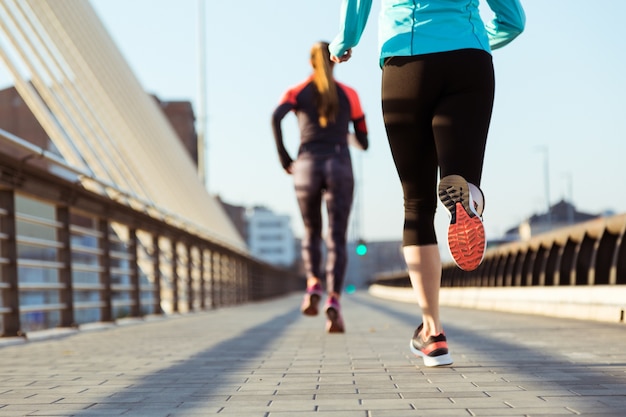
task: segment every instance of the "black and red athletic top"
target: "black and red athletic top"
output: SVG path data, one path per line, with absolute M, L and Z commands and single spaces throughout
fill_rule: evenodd
M 319 123 L 319 117 L 316 104 L 316 88 L 311 76 L 304 81 L 288 89 L 283 95 L 277 107 L 273 113 L 272 122 L 273 132 L 281 164 L 286 170 L 293 162 L 284 145 L 281 125 L 281 121 L 290 111 L 294 111 L 297 117 L 300 131 L 300 149 L 307 144 L 307 151 L 315 151 L 315 149 L 328 149 L 328 145 L 334 145 L 347 146 L 348 142 L 349 124 L 353 123 L 355 136 L 360 146 L 364 150 L 368 148 L 368 133 L 364 115 L 358 95 L 354 89 L 342 83 L 336 82 L 339 99 L 339 111 L 334 122 L 329 121 L 326 127 L 322 127 Z

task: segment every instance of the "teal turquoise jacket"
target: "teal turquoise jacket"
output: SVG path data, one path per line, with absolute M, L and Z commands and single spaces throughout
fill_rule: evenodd
M 486 0 L 495 17 L 487 25 L 483 21 L 478 10 L 479 0 L 435 0 L 427 1 L 405 0 L 381 0 L 378 35 L 381 66 L 385 58 L 392 56 L 409 56 L 463 49 L 480 49 L 490 52 L 509 43 L 523 31 L 525 26 L 525 14 L 519 0 Z M 332 55 L 341 56 L 349 49 L 357 45 L 365 28 L 373 0 L 342 0 L 340 32 L 331 43 L 329 49 Z

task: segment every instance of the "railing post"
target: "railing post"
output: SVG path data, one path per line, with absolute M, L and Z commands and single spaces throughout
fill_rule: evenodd
M 225 293 L 226 299 L 226 305 L 234 305 L 233 297 L 234 299 L 234 287 L 232 277 L 232 270 L 231 257 L 228 255 L 223 257 L 222 270 L 223 271 L 222 276 L 225 283 L 225 287 L 226 291 Z
M 109 229 L 109 223 L 107 219 L 99 219 L 99 229 L 100 235 L 99 242 L 99 246 L 102 252 L 100 266 L 101 264 L 100 281 L 103 288 L 101 292 L 101 299 L 103 303 L 103 307 L 101 309 L 101 317 L 102 321 L 107 322 L 113 321 L 113 313 L 112 300 L 113 294 L 111 286 L 111 260 L 110 253 L 111 247 Z
M 535 256 L 532 274 L 532 286 L 546 286 L 546 275 L 547 257 L 548 253 L 546 248 L 541 244 L 537 249 Z
M 250 281 L 248 265 L 246 263 L 244 259 L 242 259 L 241 262 L 241 268 L 242 280 L 245 286 L 245 295 L 244 302 L 246 302 L 250 301 L 250 289 L 251 283 Z
M 232 275 L 232 270 L 231 259 L 229 255 L 225 255 L 220 258 L 222 259 L 221 266 L 221 276 L 224 288 L 222 292 L 224 296 L 224 305 L 234 305 L 233 296 L 234 290 L 233 286 Z
M 200 280 L 199 285 L 200 309 L 205 311 L 206 307 L 206 288 L 205 271 L 204 256 L 205 252 L 205 248 L 201 245 L 198 246 L 199 256 L 199 278 Z
M 76 326 L 74 311 L 73 294 L 72 264 L 71 255 L 71 240 L 70 221 L 69 208 L 56 206 L 56 219 L 62 225 L 58 230 L 58 240 L 62 247 L 57 253 L 57 259 L 63 265 L 59 271 L 59 280 L 63 287 L 60 293 L 60 302 L 65 305 L 60 314 L 60 325 L 63 327 L 71 327 Z
M 233 296 L 235 304 L 239 304 L 242 297 L 243 288 L 241 284 L 237 257 L 233 255 L 231 258 L 230 266 L 232 279 L 234 290 L 234 294 Z
M 626 276 L 623 265 L 626 264 L 626 241 L 626 223 L 618 233 L 615 245 L 613 258 L 611 264 L 609 279 L 610 284 L 615 285 L 623 285 L 626 281 Z
M 178 284 L 179 286 L 178 263 L 178 243 L 176 239 L 172 238 L 171 240 L 172 256 L 172 263 L 171 267 L 172 273 L 172 293 L 173 297 L 172 304 L 172 311 L 177 313 L 179 310 L 179 291 Z
M 242 258 L 239 264 L 240 265 L 241 280 L 246 290 L 243 301 L 245 302 L 250 301 L 250 281 L 249 277 L 248 270 L 245 260 Z
M 240 277 L 241 279 L 239 268 L 239 261 L 237 256 L 233 255 L 231 258 L 231 266 L 234 286 L 235 288 L 235 294 L 234 296 L 236 304 L 240 304 L 242 299 L 242 295 L 244 290 Z
M 138 255 L 138 243 L 137 230 L 133 227 L 129 227 L 129 246 L 128 250 L 131 258 L 130 271 L 131 296 L 133 303 L 131 307 L 131 317 L 142 317 L 141 306 L 141 295 L 139 274 Z
M 211 247 L 210 250 L 208 270 L 210 271 L 210 276 L 209 280 L 210 288 L 210 305 L 211 309 L 215 309 L 216 307 L 215 274 L 215 251 L 214 247 Z
M 188 311 L 191 312 L 194 310 L 194 301 L 193 278 L 193 269 L 192 248 L 190 243 L 185 243 L 186 252 L 187 256 L 187 263 L 186 267 L 187 271 L 187 301 Z
M 536 250 L 532 249 L 533 248 L 528 248 L 524 261 L 523 268 L 522 282 L 522 286 L 532 286 L 532 275 L 534 262 L 536 255 Z
M 214 274 L 214 280 L 215 288 L 217 293 L 215 294 L 216 300 L 216 305 L 220 307 L 224 305 L 223 300 L 223 275 L 222 258 L 222 254 L 218 251 L 216 251 L 215 256 L 213 268 Z
M 161 253 L 159 243 L 159 235 L 156 233 L 152 235 L 152 251 L 154 290 L 154 304 L 153 309 L 156 314 L 163 314 L 163 310 L 161 306 L 161 272 L 160 255 Z
M 258 300 L 259 298 L 258 280 L 257 277 L 258 267 L 256 263 L 256 262 L 249 266 L 249 278 L 251 282 L 251 290 L 250 292 L 251 296 L 251 300 Z
M 4 240 L 0 245 L 0 255 L 6 263 L 2 264 L 2 272 L 0 277 L 3 287 L 0 287 L 0 293 L 2 297 L 2 308 L 10 310 L 3 314 L 3 336 L 8 337 L 21 336 L 20 310 L 17 259 L 16 226 L 14 192 L 11 190 L 0 190 L 0 209 L 4 211 L 0 218 L 0 231 L 4 236 Z
M 239 256 L 234 256 L 235 272 L 238 285 L 239 289 L 238 294 L 238 303 L 243 303 L 245 299 L 246 291 L 244 280 L 243 278 L 241 262 Z

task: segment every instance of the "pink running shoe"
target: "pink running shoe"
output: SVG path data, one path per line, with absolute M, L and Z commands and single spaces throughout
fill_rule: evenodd
M 304 315 L 311 316 L 315 316 L 319 314 L 318 306 L 320 301 L 323 294 L 322 288 L 319 283 L 309 287 L 308 287 L 302 303 L 301 310 Z
M 326 303 L 325 311 L 327 316 L 326 329 L 327 333 L 344 333 L 345 331 L 344 323 L 342 318 L 340 306 L 339 301 L 334 297 L 329 297 Z
M 468 183 L 464 178 L 458 175 L 450 175 L 440 179 L 438 195 L 450 215 L 450 224 L 448 230 L 448 246 L 454 262 L 462 269 L 468 271 L 475 270 L 483 260 L 486 248 L 485 232 L 481 217 L 482 213 L 477 213 L 477 204 L 472 197 Z

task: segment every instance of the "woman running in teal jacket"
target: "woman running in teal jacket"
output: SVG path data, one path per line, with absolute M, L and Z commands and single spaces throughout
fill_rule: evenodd
M 415 331 L 410 343 L 411 352 L 423 359 L 426 367 L 452 364 L 439 313 L 439 295 L 442 265 L 434 227 L 434 219 L 438 196 L 449 213 L 448 246 L 453 259 L 460 268 L 466 270 L 476 269 L 483 259 L 486 243 L 482 219 L 484 196 L 480 188 L 485 148 L 493 105 L 495 82 L 491 51 L 508 44 L 524 30 L 525 15 L 519 0 L 486 0 L 495 17 L 488 24 L 484 23 L 479 12 L 479 0 L 381 0 L 378 32 L 380 65 L 382 69 L 382 106 L 385 128 L 404 196 L 403 252 L 422 313 L 422 322 Z M 350 59 L 354 47 L 358 44 L 370 14 L 372 0 L 342 0 L 340 31 L 329 47 L 333 61 L 344 62 Z M 441 179 L 437 187 L 438 171 Z

